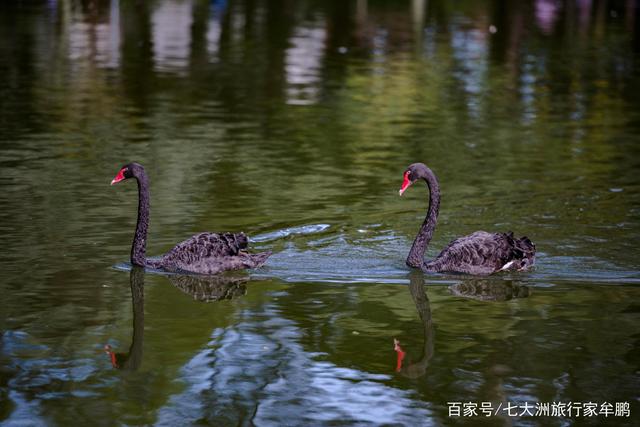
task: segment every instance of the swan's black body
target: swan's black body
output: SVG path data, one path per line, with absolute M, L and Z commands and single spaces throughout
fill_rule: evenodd
M 425 165 L 421 163 L 416 163 L 409 166 L 404 175 L 404 182 L 400 191 L 401 195 L 411 184 L 420 179 L 425 181 L 429 189 L 430 195 L 427 215 L 406 260 L 407 266 L 419 268 L 426 272 L 451 272 L 478 275 L 488 275 L 499 271 L 510 270 L 524 270 L 532 266 L 535 261 L 535 246 L 527 237 L 515 238 L 512 232 L 504 233 L 491 233 L 479 231 L 452 241 L 434 260 L 424 260 L 424 254 L 433 234 L 436 225 L 440 202 L 440 194 L 439 185 L 434 173 Z
M 137 163 L 130 163 L 122 168 L 112 183 L 113 184 L 128 178 L 135 178 L 138 184 L 139 203 L 137 224 L 131 251 L 131 261 L 134 265 L 161 269 L 172 272 L 186 272 L 204 274 L 215 274 L 223 271 L 261 267 L 272 252 L 252 254 L 247 252 L 248 244 L 248 237 L 243 233 L 200 233 L 180 243 L 158 259 L 146 259 L 146 245 L 149 217 L 149 196 L 148 179 L 143 167 Z

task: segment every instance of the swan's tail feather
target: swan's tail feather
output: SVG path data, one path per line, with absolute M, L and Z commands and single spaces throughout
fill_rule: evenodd
M 243 262 L 246 268 L 258 268 L 264 265 L 268 257 L 272 255 L 272 251 L 265 251 L 267 252 L 255 253 L 250 253 L 252 254 L 247 253 Z
M 247 236 L 242 232 L 237 233 L 225 233 L 217 234 L 220 238 L 226 245 L 231 251 L 237 252 L 244 249 L 248 248 L 249 241 Z
M 516 246 L 522 251 L 526 254 L 532 253 L 533 255 L 535 252 L 535 246 L 531 240 L 526 236 L 524 236 L 518 239 L 515 239 Z
M 519 258 L 518 256 L 517 270 L 525 270 L 533 266 L 535 262 L 535 253 L 536 249 L 534 244 L 526 235 L 518 239 L 514 239 L 515 249 L 522 254 Z

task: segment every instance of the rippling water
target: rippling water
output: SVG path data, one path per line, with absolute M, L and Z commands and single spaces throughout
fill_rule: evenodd
M 640 249 L 640 25 L 638 1 L 425 2 L 311 1 L 33 1 L 0 4 L 0 293 L 0 422 L 4 425 L 195 425 L 437 425 L 463 423 L 534 425 L 601 424 L 605 417 L 508 417 L 506 412 L 471 419 L 449 416 L 450 402 L 487 402 L 493 405 L 554 402 L 629 403 L 630 416 L 609 416 L 607 423 L 635 425 L 640 411 Z M 428 254 L 432 257 L 453 238 L 481 229 L 529 235 L 539 250 L 533 271 L 480 278 L 411 272 L 403 262 L 427 207 L 427 191 L 417 185 L 398 198 L 403 169 L 416 160 L 429 164 L 439 177 L 443 195 L 438 226 Z M 263 269 L 211 278 L 159 274 L 131 268 L 128 258 L 137 205 L 135 184 L 108 185 L 120 166 L 134 159 L 144 164 L 151 179 L 151 217 L 148 254 L 157 256 L 197 231 L 246 231 L 255 249 L 275 252 Z

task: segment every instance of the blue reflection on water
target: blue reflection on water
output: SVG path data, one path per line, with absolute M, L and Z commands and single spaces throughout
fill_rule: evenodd
M 247 311 L 240 314 L 239 322 L 232 328 L 215 330 L 208 347 L 195 355 L 182 369 L 181 378 L 188 386 L 183 393 L 171 396 L 169 403 L 159 410 L 159 423 L 169 425 L 180 421 L 190 423 L 206 420 L 234 424 L 251 422 L 260 425 L 341 422 L 364 422 L 380 424 L 413 424 L 419 419 L 422 425 L 434 425 L 434 421 L 428 421 L 431 411 L 428 403 L 412 399 L 412 393 L 384 384 L 391 376 L 338 366 L 322 359 L 324 354 L 307 352 L 298 341 L 305 332 L 293 320 L 282 318 L 276 305 L 266 304 L 259 312 Z M 251 420 L 243 419 L 241 414 L 253 414 Z

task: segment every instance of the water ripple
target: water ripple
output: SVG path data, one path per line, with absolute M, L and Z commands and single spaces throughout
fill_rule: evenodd
M 329 229 L 331 225 L 327 224 L 313 224 L 309 225 L 305 225 L 294 227 L 292 227 L 261 234 L 250 238 L 250 242 L 268 242 L 297 235 L 305 235 L 321 233 Z

